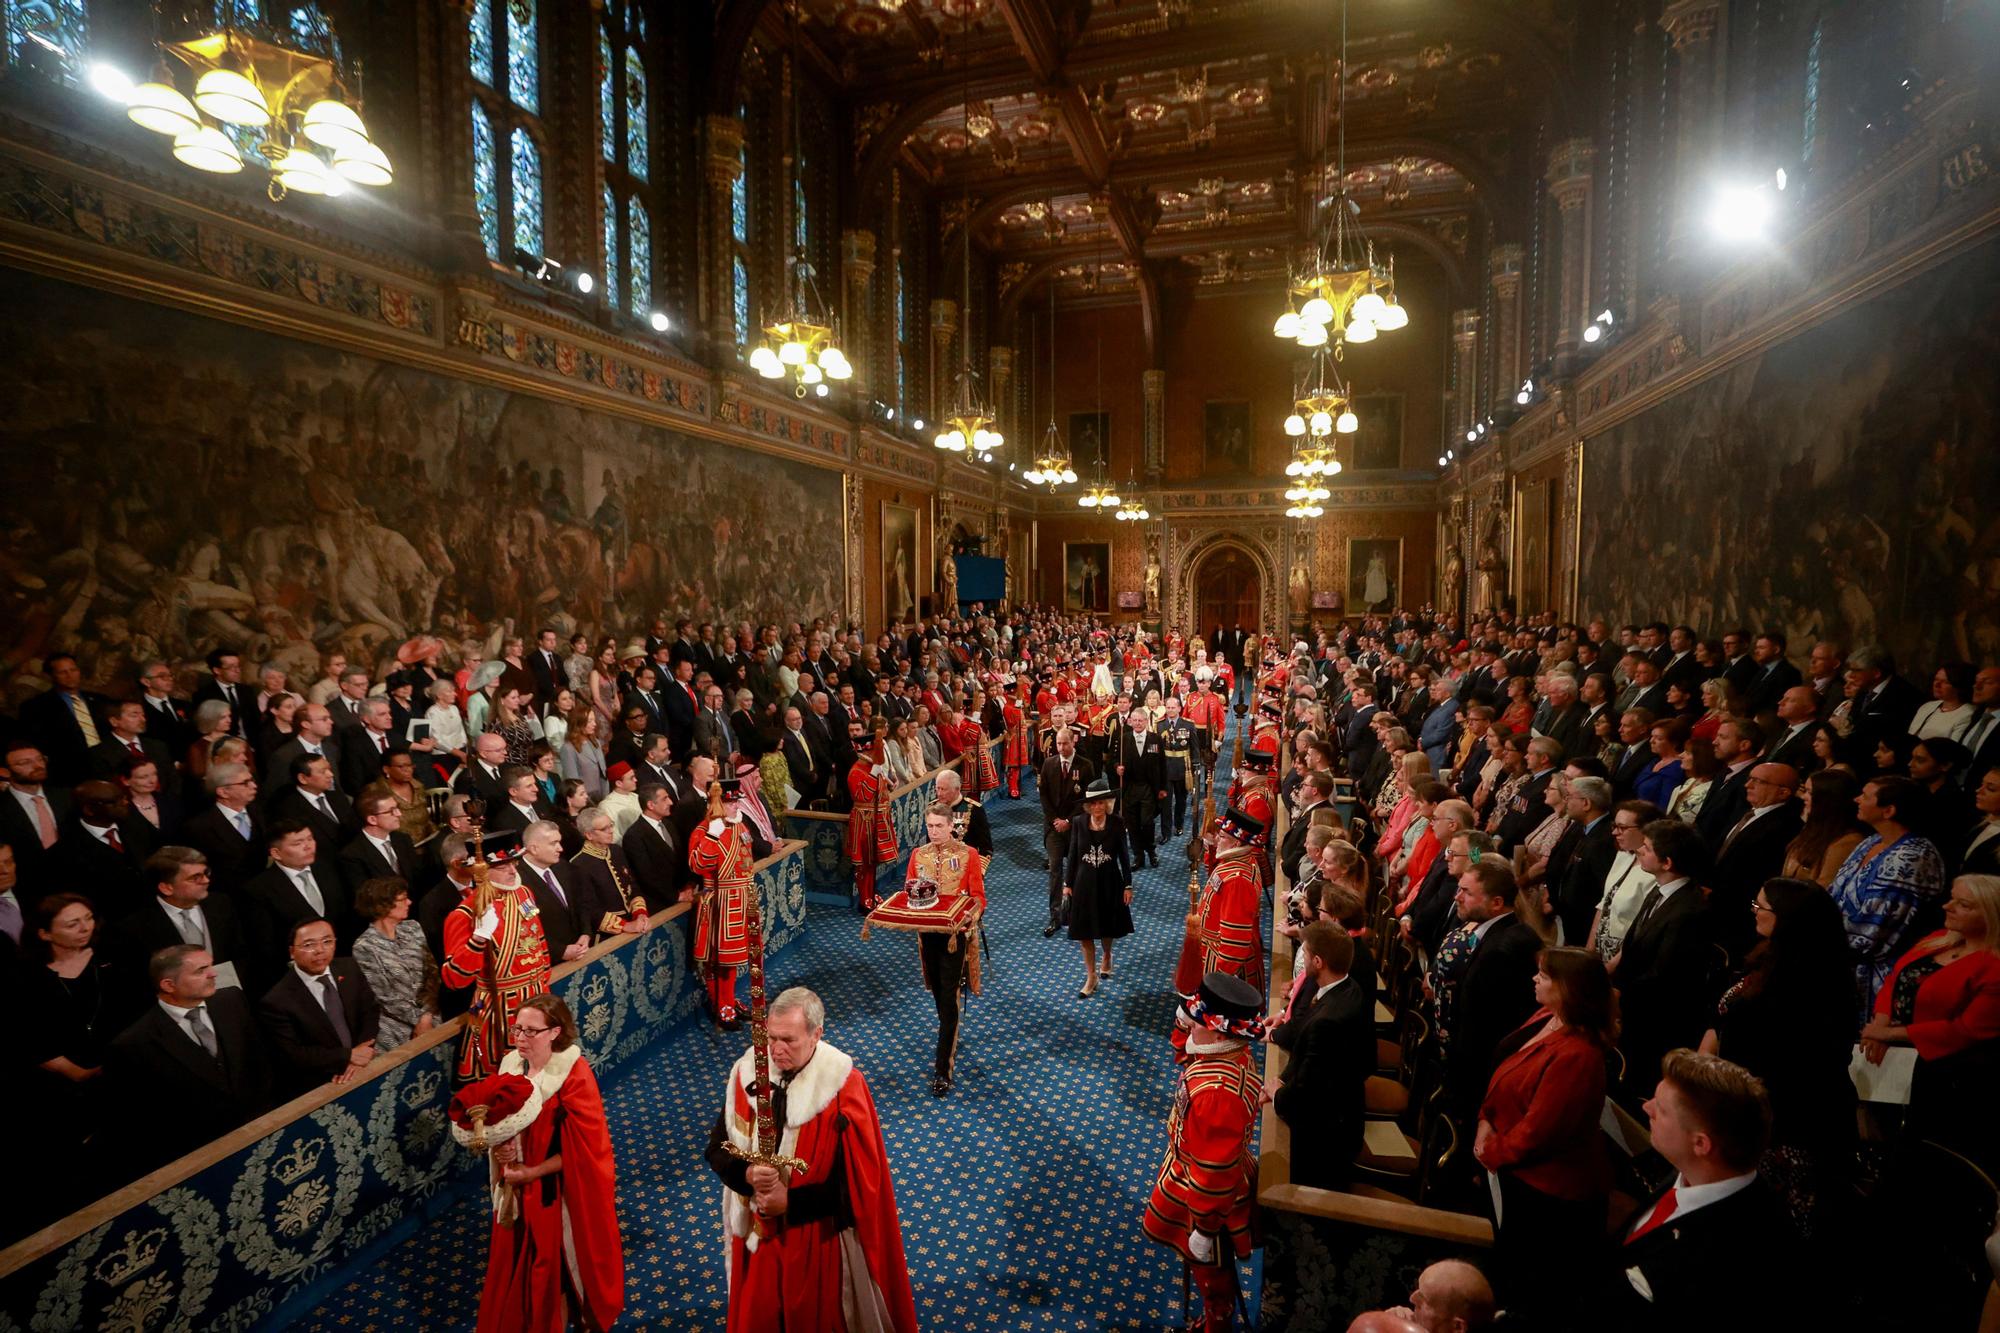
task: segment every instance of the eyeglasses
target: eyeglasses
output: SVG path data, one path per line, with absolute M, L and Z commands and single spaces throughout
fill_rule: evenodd
M 1759 913 L 1775 914 L 1775 909 L 1767 903 L 1762 901 L 1757 901 L 1753 903 L 1753 911 Z
M 528 1027 L 518 1024 L 510 1025 L 508 1030 L 511 1036 L 537 1036 L 556 1031 L 551 1027 Z

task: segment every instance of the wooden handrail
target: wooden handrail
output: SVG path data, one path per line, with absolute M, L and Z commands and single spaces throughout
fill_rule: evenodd
M 343 1084 L 325 1084 L 284 1103 L 233 1131 L 137 1179 L 88 1206 L 54 1222 L 0 1252 L 0 1280 L 67 1245 L 124 1212 L 244 1150 L 288 1124 L 304 1118 L 446 1042 L 456 1040 L 470 1019 L 462 1014 L 377 1057 L 355 1079 Z M 553 967 L 550 980 L 552 986 L 578 970 L 644 938 L 638 934 L 619 934 L 599 942 L 579 958 Z M 803 840 L 785 839 L 753 866 L 753 875 L 807 846 Z M 677 902 L 651 918 L 656 927 L 692 912 L 694 904 Z

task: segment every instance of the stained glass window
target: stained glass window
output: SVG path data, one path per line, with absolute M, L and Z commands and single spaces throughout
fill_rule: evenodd
M 793 183 L 794 245 L 798 253 L 809 254 L 810 233 L 807 196 L 804 184 L 804 163 L 801 157 Z
M 537 255 L 543 254 L 543 201 L 541 160 L 538 147 L 527 129 L 516 127 L 511 136 L 512 184 L 515 246 Z
M 744 258 L 739 255 L 733 260 L 733 310 L 736 339 L 740 347 L 747 347 L 750 340 L 750 303 L 748 266 Z
M 506 47 L 509 97 L 517 105 L 530 112 L 538 112 L 539 68 L 539 36 L 535 0 L 506 0 L 508 24 Z
M 499 190 L 499 166 L 492 120 L 483 106 L 476 102 L 471 107 L 472 120 L 474 192 L 482 239 L 489 256 L 499 258 L 501 209 Z
M 599 38 L 601 138 L 601 154 L 608 161 L 616 161 L 615 110 L 618 98 L 618 66 L 614 55 L 608 30 L 600 25 Z
M 493 30 L 491 0 L 473 0 L 470 22 L 470 68 L 473 76 L 480 84 L 493 85 Z
M 641 54 L 637 49 L 628 47 L 625 54 L 626 142 L 626 170 L 637 181 L 647 180 L 648 148 L 648 131 L 647 82 Z
M 1815 22 L 1808 41 L 1803 93 L 1802 162 L 1810 162 L 1814 154 L 1819 106 L 1824 30 L 1824 18 Z
M 635 317 L 644 317 L 651 311 L 652 299 L 650 221 L 639 199 L 635 197 L 628 203 L 628 217 L 630 257 L 629 268 L 631 291 L 630 308 Z
M 733 239 L 739 244 L 748 244 L 749 222 L 747 191 L 747 171 L 740 167 L 731 184 L 731 226 Z
M 82 54 L 87 48 L 87 22 L 84 0 L 4 0 L 9 64 L 35 70 L 61 83 L 76 84 Z
M 605 264 L 605 281 L 610 300 L 615 303 L 622 299 L 624 288 L 619 277 L 619 248 L 617 236 L 619 213 L 618 201 L 608 184 L 603 190 L 602 200 L 603 216 L 603 249 Z

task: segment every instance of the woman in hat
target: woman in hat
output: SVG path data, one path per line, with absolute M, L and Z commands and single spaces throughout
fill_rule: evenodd
M 1086 982 L 1077 997 L 1086 998 L 1096 993 L 1098 981 L 1111 975 L 1112 941 L 1132 933 L 1132 878 L 1123 819 L 1111 812 L 1118 793 L 1101 774 L 1084 793 L 1085 819 L 1072 824 L 1063 888 L 1071 940 L 1079 941 L 1086 966 Z M 1102 941 L 1103 965 L 1096 963 L 1095 945 Z

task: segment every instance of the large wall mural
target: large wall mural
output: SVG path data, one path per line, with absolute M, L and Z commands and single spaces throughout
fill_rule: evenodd
M 1818 637 L 1888 644 L 1917 669 L 1953 656 L 1986 662 L 2000 657 L 2000 500 L 2000 244 L 1987 244 L 1727 370 L 1587 442 L 1579 598 L 1585 615 L 1686 621 L 1704 632 L 1773 626 L 1786 630 L 1796 655 Z
M 421 630 L 457 640 L 489 637 L 506 624 L 617 633 L 660 615 L 786 621 L 844 605 L 840 474 L 545 400 L 298 342 L 2 269 L 0 303 L 17 314 L 0 328 L 0 574 L 7 637 L 4 679 L 58 644 L 78 648 L 90 681 L 127 683 L 135 660 L 156 654 L 184 664 L 223 644 L 312 678 L 318 652 L 336 646 L 370 662 Z

